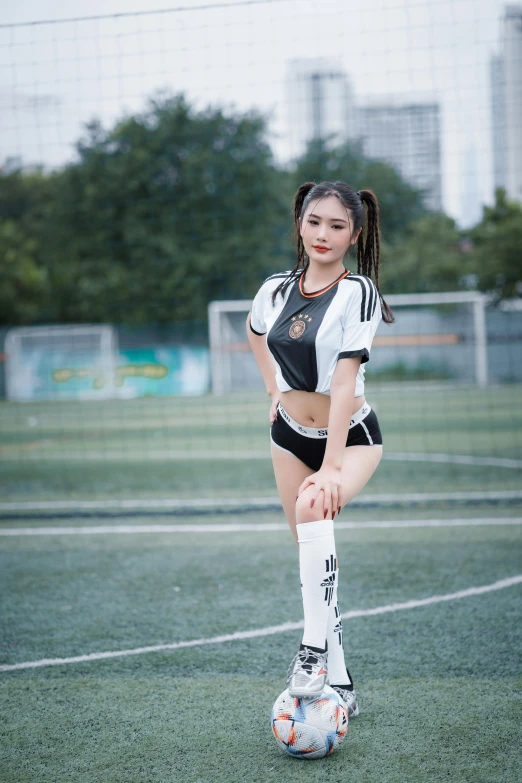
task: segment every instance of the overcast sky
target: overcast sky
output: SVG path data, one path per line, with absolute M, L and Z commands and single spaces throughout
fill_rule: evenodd
M 491 203 L 492 177 L 489 63 L 491 54 L 499 50 L 504 3 L 497 0 L 278 0 L 254 3 L 178 0 L 177 10 L 142 15 L 157 3 L 145 0 L 92 0 L 88 2 L 48 0 L 0 0 L 0 161 L 9 156 L 20 156 L 24 162 L 57 166 L 70 159 L 84 123 L 97 116 L 107 127 L 126 112 L 141 110 L 147 97 L 162 88 L 185 92 L 190 102 L 200 108 L 210 103 L 243 110 L 256 105 L 270 117 L 271 143 L 278 160 L 288 155 L 285 79 L 290 58 L 325 56 L 336 60 L 345 69 L 358 101 L 370 96 L 414 95 L 438 100 L 441 104 L 444 207 L 452 216 L 461 219 L 464 190 L 478 203 Z M 29 23 L 98 15 L 106 18 L 45 24 Z

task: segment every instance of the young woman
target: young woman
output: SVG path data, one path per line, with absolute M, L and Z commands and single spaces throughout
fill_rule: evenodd
M 359 714 L 353 681 L 346 667 L 342 643 L 342 626 L 337 598 L 338 570 L 333 521 L 337 513 L 361 491 L 376 469 L 382 457 L 382 438 L 377 417 L 364 396 L 364 365 L 369 359 L 372 341 L 379 321 L 394 322 L 393 314 L 380 295 L 378 278 L 380 241 L 379 208 L 375 194 L 369 190 L 356 191 L 344 182 L 303 183 L 293 198 L 297 246 L 297 262 L 293 270 L 268 277 L 258 291 L 247 319 L 248 339 L 272 401 L 269 416 L 271 428 L 271 452 L 277 487 L 290 528 L 298 545 L 300 575 L 304 614 L 304 632 L 299 650 L 290 666 L 287 685 L 291 696 L 312 697 L 321 694 L 327 681 L 345 700 L 351 715 Z M 357 274 L 345 269 L 344 260 L 351 246 L 357 244 Z M 367 205 L 366 238 L 362 235 Z

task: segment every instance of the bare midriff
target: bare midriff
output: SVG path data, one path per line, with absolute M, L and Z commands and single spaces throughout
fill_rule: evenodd
M 310 392 L 298 390 L 292 390 L 280 393 L 280 403 L 290 416 L 296 421 L 304 426 L 319 428 L 327 428 L 330 408 L 330 396 L 315 392 Z M 365 402 L 365 396 L 361 395 L 353 399 L 351 414 L 353 415 Z

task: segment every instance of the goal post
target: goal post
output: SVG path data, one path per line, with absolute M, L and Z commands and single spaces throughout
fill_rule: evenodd
M 430 368 L 456 383 L 468 382 L 483 387 L 488 386 L 488 370 L 486 316 L 487 295 L 474 291 L 387 295 L 385 300 L 394 311 L 396 322 L 390 326 L 381 321 L 375 337 L 372 350 L 372 371 L 384 378 L 392 372 L 392 368 L 402 368 L 405 373 Z M 261 390 L 263 385 L 246 337 L 246 317 L 251 308 L 252 300 L 212 301 L 208 309 L 211 374 L 211 389 L 214 394 L 221 395 L 231 391 Z
M 258 376 L 252 373 L 256 369 L 247 339 L 245 330 L 246 318 L 252 306 L 251 300 L 235 300 L 231 301 L 215 301 L 210 303 L 208 309 L 210 358 L 211 376 L 211 392 L 220 395 L 239 387 L 240 389 L 261 388 Z
M 54 325 L 56 326 L 14 327 L 7 332 L 5 340 L 6 368 L 6 391 L 8 400 L 18 402 L 60 399 L 97 399 L 121 397 L 122 391 L 115 382 L 118 353 L 118 341 L 115 329 L 109 325 Z
M 392 307 L 425 306 L 447 304 L 467 304 L 471 306 L 472 310 L 475 375 L 476 384 L 481 387 L 487 386 L 488 381 L 486 307 L 488 300 L 487 295 L 476 291 L 464 291 L 462 292 L 449 292 L 414 294 L 401 294 L 386 296 L 386 302 Z

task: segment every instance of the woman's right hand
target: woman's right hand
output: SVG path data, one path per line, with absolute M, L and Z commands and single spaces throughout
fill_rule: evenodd
M 278 389 L 270 395 L 272 400 L 272 404 L 270 408 L 269 417 L 270 425 L 273 424 L 278 415 L 277 408 L 280 398 L 280 393 Z

